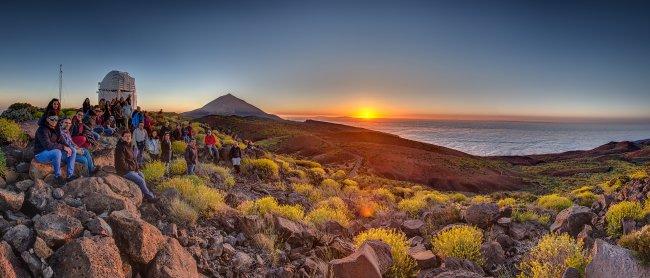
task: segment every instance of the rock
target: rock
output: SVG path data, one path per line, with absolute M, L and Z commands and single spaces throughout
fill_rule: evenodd
M 17 182 L 11 186 L 22 192 L 25 192 L 34 185 L 34 181 L 30 180 L 25 180 Z
M 583 206 L 574 205 L 561 211 L 556 217 L 554 223 L 550 227 L 550 232 L 561 233 L 567 233 L 574 237 L 578 235 L 585 224 L 590 224 L 592 221 L 592 219 L 597 216 L 588 208 Z
M 372 277 L 381 277 L 389 268 L 393 264 L 393 259 L 390 250 L 391 250 L 390 246 L 380 241 L 366 241 L 352 254 L 344 258 L 330 261 L 329 274 L 330 277 L 350 278 L 363 277 L 371 278 Z
M 587 266 L 585 272 L 585 276 L 591 278 L 631 277 L 650 277 L 650 266 L 644 266 L 635 258 L 633 256 L 629 250 L 615 245 L 610 244 L 600 239 L 597 238 L 592 249 L 592 260 Z
M 509 228 L 508 230 L 510 236 L 517 240 L 522 240 L 528 236 L 528 233 L 526 225 L 522 223 L 513 222 Z
M 62 199 L 64 195 L 64 191 L 60 188 L 55 188 L 52 193 L 52 196 L 56 199 Z
M 67 215 L 64 215 L 51 213 L 40 217 L 35 223 L 34 227 L 39 237 L 40 237 L 46 242 L 48 246 L 56 248 L 77 237 L 83 233 L 83 224 L 77 219 Z
M 163 246 L 165 239 L 157 228 L 141 219 L 136 215 L 126 210 L 112 212 L 109 217 L 109 223 L 114 233 L 119 249 L 128 256 L 133 261 L 142 264 L 148 264 Z
M 584 248 L 588 250 L 592 248 L 594 241 L 593 237 L 592 236 L 593 232 L 593 228 L 589 225 L 585 225 L 581 231 L 576 237 L 576 239 L 582 240 L 584 244 Z
M 109 175 L 102 177 L 98 177 L 80 178 L 69 183 L 64 187 L 65 197 L 79 198 L 88 210 L 92 211 L 98 214 L 105 212 L 109 213 L 113 211 L 126 210 L 137 213 L 137 208 L 142 202 L 142 194 L 138 186 L 132 182 L 115 175 Z
M 236 271 L 240 272 L 244 272 L 250 268 L 254 262 L 253 258 L 249 255 L 243 252 L 239 251 L 238 250 L 232 260 L 232 265 L 235 269 Z
M 511 218 L 507 217 L 502 217 L 497 220 L 497 224 L 503 227 L 508 227 L 512 221 Z
M 409 252 L 409 254 L 415 261 L 419 267 L 420 269 L 435 268 L 439 266 L 440 265 L 440 261 L 434 253 L 430 250 L 425 250 L 421 251 Z
M 348 230 L 338 222 L 334 221 L 326 221 L 323 226 L 323 230 L 327 233 L 333 234 L 336 235 L 347 236 L 348 234 Z
M 278 233 L 280 237 L 290 244 L 295 245 L 302 245 L 307 243 L 303 237 L 303 233 L 305 230 L 303 226 L 295 222 L 282 217 L 275 217 L 275 228 Z
M 54 170 L 50 164 L 46 164 L 40 163 L 33 158 L 29 166 L 29 175 L 32 180 L 42 179 L 43 180 L 54 180 Z M 88 176 L 88 171 L 85 165 L 80 163 L 75 163 L 74 169 L 74 173 L 79 177 L 84 176 Z M 63 164 L 59 167 L 61 167 L 61 173 L 62 177 L 66 178 L 67 172 L 67 165 Z
M 108 223 L 103 219 L 99 217 L 97 217 L 89 220 L 85 222 L 85 227 L 94 235 L 106 236 L 111 237 L 113 236 L 113 233 L 112 229 Z
M 420 235 L 420 230 L 423 226 L 424 228 L 424 223 L 422 220 L 416 219 L 411 219 L 404 221 L 401 226 L 402 230 L 408 237 L 412 237 L 418 235 Z
M 568 267 L 564 272 L 562 276 L 562 278 L 581 278 L 581 276 L 579 270 L 575 268 L 571 267 Z
M 5 241 L 8 243 L 19 253 L 27 250 L 31 247 L 35 239 L 33 231 L 22 223 L 11 228 L 4 234 L 3 239 Z
M 33 248 L 35 253 L 38 257 L 43 259 L 47 259 L 51 256 L 53 252 L 47 244 L 42 238 L 38 237 L 36 237 Z
M 124 273 L 122 269 L 123 265 L 119 251 L 113 239 L 109 237 L 103 237 L 96 236 L 92 237 L 84 237 L 78 238 L 67 243 L 57 250 L 51 258 L 51 265 L 58 277 L 125 277 Z
M 622 234 L 625 235 L 629 234 L 636 230 L 637 228 L 636 223 L 637 225 L 636 221 L 632 220 L 623 220 L 622 225 Z
M 262 229 L 264 225 L 262 220 L 261 220 L 259 216 L 253 215 L 246 215 L 240 218 L 239 219 L 240 229 L 245 233 L 249 235 L 253 235 L 259 233 Z
M 505 259 L 505 253 L 500 244 L 494 240 L 490 242 L 484 243 L 481 247 L 481 253 L 485 261 L 486 265 L 492 266 L 498 265 L 504 263 Z
M 23 261 L 28 267 L 31 272 L 32 272 L 33 276 L 40 277 L 42 276 L 42 264 L 40 260 L 36 255 L 31 253 L 27 251 L 24 251 L 21 253 L 21 257 Z
M 30 277 L 29 273 L 23 266 L 21 262 L 15 255 L 10 245 L 7 242 L 3 241 L 0 244 L 0 277 L 7 278 L 15 278 Z
M 7 184 L 11 184 L 16 182 L 18 179 L 18 173 L 14 172 L 16 171 L 6 170 L 4 173 L 4 179 Z
M 479 204 L 474 204 L 469 206 L 465 211 L 463 215 L 464 218 L 467 223 L 478 226 L 479 227 L 485 229 L 489 227 L 496 222 L 500 215 L 499 208 L 496 204 L 492 203 L 483 203 Z
M 11 210 L 16 211 L 20 210 L 22 206 L 25 199 L 25 194 L 22 192 L 17 193 L 12 191 L 0 188 L 0 210 Z
M 54 202 L 51 192 L 52 192 L 52 188 L 46 184 L 43 180 L 35 180 L 34 184 L 29 188 L 28 192 L 28 196 L 27 200 L 29 204 L 39 212 L 47 211 L 51 210 Z
M 16 172 L 19 173 L 28 173 L 28 172 L 30 168 L 30 164 L 25 162 L 21 162 L 17 165 L 16 166 Z
M 147 272 L 146 277 L 166 278 L 181 277 L 193 278 L 199 276 L 196 263 L 191 254 L 184 249 L 176 239 L 168 238 L 164 246 L 156 255 L 149 265 Z
M 448 257 L 444 259 L 444 261 L 443 268 L 450 270 L 465 270 L 469 271 L 474 272 L 481 275 L 481 276 L 485 274 L 484 270 L 474 262 L 464 259 L 460 259 L 451 257 Z
M 477 273 L 461 269 L 457 270 L 452 270 L 443 272 L 435 276 L 432 277 L 434 278 L 480 278 L 484 277 L 484 276 Z

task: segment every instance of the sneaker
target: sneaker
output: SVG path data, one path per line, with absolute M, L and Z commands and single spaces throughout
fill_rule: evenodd
M 65 184 L 66 183 L 65 179 L 62 178 L 64 177 L 58 176 L 60 177 L 55 177 L 54 180 L 54 185 L 60 186 Z
M 155 203 L 153 204 L 157 203 L 159 199 L 156 197 L 152 197 L 150 198 L 144 198 L 145 201 L 149 203 Z
M 77 177 L 74 173 L 73 175 L 70 175 L 66 180 L 66 182 L 69 182 L 74 180 L 78 178 L 78 175 Z

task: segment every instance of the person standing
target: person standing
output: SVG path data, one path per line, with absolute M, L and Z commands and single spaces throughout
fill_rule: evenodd
M 35 158 L 37 162 L 52 165 L 54 172 L 54 180 L 56 184 L 61 185 L 77 178 L 74 174 L 74 170 L 76 155 L 76 150 L 65 145 L 58 129 L 56 128 L 58 120 L 58 116 L 53 115 L 46 118 L 45 125 L 38 127 L 35 136 L 34 148 Z M 67 168 L 67 179 L 64 180 L 61 175 L 61 162 L 64 157 Z
M 240 173 L 240 169 L 242 153 L 240 148 L 237 142 L 235 142 L 235 143 L 231 148 L 229 154 L 232 163 L 234 168 L 235 168 L 236 173 Z
M 142 113 L 141 108 L 138 106 L 135 111 L 134 110 L 131 116 L 131 124 L 133 129 L 139 128 L 138 127 L 140 123 L 144 123 L 144 117 Z
M 146 147 L 153 160 L 157 160 L 160 158 L 161 150 L 161 144 L 157 134 L 157 130 L 153 130 L 152 132 L 151 130 L 151 135 L 146 141 Z
M 129 96 L 124 102 L 122 107 L 123 111 L 124 127 L 126 129 L 131 130 L 130 124 L 131 120 L 131 116 L 133 112 L 132 110 L 131 101 L 131 97 Z
M 89 98 L 86 98 L 83 103 L 82 106 L 82 110 L 84 114 L 87 114 L 91 111 L 92 107 Z
M 161 156 L 161 160 L 165 163 L 166 167 L 166 172 L 168 172 L 170 163 L 172 159 L 171 141 L 169 132 L 165 132 L 163 136 L 163 139 L 161 143 L 161 151 L 162 155 Z
M 217 141 L 216 137 L 212 132 L 211 130 L 208 130 L 206 135 L 204 139 L 204 142 L 209 154 L 212 158 L 212 160 L 216 162 L 219 161 L 219 152 L 217 147 L 216 146 Z
M 132 142 L 132 137 L 130 131 L 127 129 L 122 131 L 121 138 L 116 145 L 114 157 L 116 172 L 125 178 L 137 184 L 142 192 L 146 201 L 155 202 L 157 199 L 153 193 L 148 189 L 143 173 L 139 171 L 139 166 L 133 153 Z
M 196 139 L 190 139 L 186 148 L 185 153 L 185 158 L 187 166 L 187 174 L 189 175 L 193 175 L 194 173 L 195 168 L 198 163 L 198 152 L 196 144 Z
M 132 135 L 134 143 L 138 150 L 137 159 L 138 164 L 141 168 L 144 164 L 144 153 L 146 146 L 146 140 L 148 139 L 148 135 L 145 129 L 144 128 L 144 123 L 140 122 L 136 129 L 133 131 L 133 135 Z

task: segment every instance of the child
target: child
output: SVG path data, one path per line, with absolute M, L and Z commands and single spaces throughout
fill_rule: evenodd
M 189 175 L 193 175 L 194 173 L 195 167 L 198 162 L 198 151 L 196 145 L 196 140 L 194 139 L 190 139 L 186 149 L 185 152 L 185 158 L 187 166 L 187 174 Z

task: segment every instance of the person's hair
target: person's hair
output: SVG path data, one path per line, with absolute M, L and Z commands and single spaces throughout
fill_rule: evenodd
M 88 103 L 86 104 L 90 104 L 90 99 L 89 98 L 85 98 L 84 103 L 84 104 Z
M 127 129 L 123 130 L 120 134 L 120 136 L 124 136 L 126 134 L 131 134 L 131 132 Z
M 54 98 L 53 97 L 46 107 L 45 111 L 45 115 L 59 115 L 61 108 L 61 104 L 59 100 L 60 99 Z M 53 107 L 55 102 L 56 102 L 59 104 L 57 109 L 53 109 L 55 108 Z

